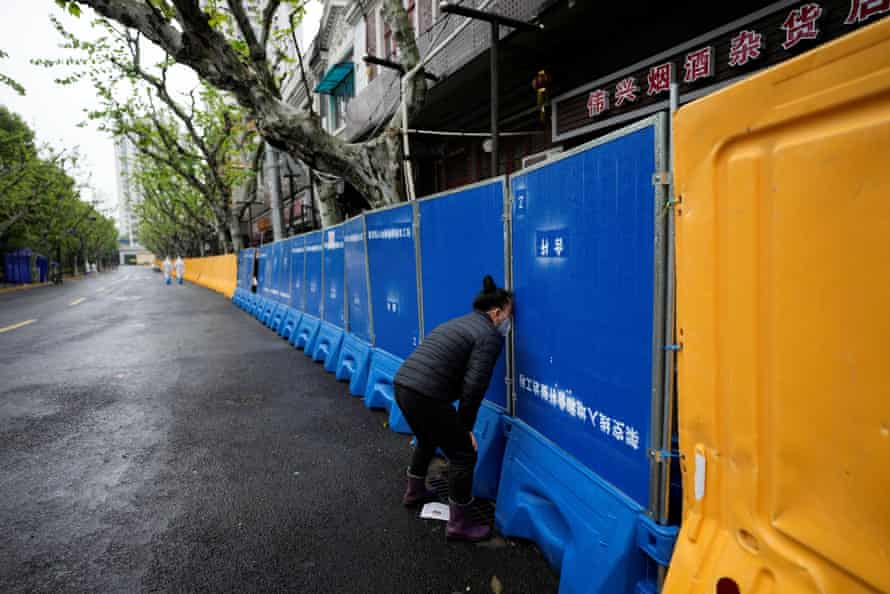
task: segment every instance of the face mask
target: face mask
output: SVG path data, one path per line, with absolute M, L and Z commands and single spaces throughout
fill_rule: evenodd
M 497 325 L 497 329 L 503 337 L 507 337 L 512 327 L 511 318 L 507 318 L 502 321 Z

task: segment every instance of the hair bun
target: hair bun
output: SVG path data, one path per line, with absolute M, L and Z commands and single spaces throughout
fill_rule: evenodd
M 483 280 L 483 293 L 492 293 L 496 291 L 497 287 L 495 282 L 491 275 L 486 275 Z

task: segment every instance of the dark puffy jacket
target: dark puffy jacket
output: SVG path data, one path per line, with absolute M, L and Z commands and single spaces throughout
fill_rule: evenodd
M 458 413 L 462 424 L 468 431 L 473 429 L 479 408 L 489 385 L 494 368 L 503 346 L 503 338 L 485 313 L 475 311 L 469 314 L 444 323 L 432 331 L 402 365 L 394 378 L 394 382 L 429 397 L 450 402 L 460 399 Z

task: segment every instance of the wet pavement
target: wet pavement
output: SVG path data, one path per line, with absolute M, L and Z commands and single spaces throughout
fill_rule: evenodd
M 327 372 L 217 294 L 196 286 L 164 286 L 159 274 L 144 268 L 122 267 L 117 271 L 57 286 L 0 295 L 0 592 L 132 592 L 139 591 L 352 593 L 555 592 L 559 581 L 534 545 L 500 539 L 481 545 L 446 542 L 443 523 L 422 520 L 399 504 L 411 439 L 385 429 L 386 415 L 369 411 Z

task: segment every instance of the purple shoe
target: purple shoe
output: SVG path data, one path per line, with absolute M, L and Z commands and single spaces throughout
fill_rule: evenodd
M 408 474 L 407 488 L 402 501 L 404 506 L 409 507 L 416 506 L 430 501 L 434 501 L 438 498 L 435 491 L 426 488 L 424 477 L 418 477 Z
M 450 518 L 447 524 L 446 531 L 446 535 L 448 539 L 476 542 L 489 538 L 491 534 L 491 527 L 485 524 L 477 523 L 472 520 L 469 513 L 472 501 L 466 504 L 460 504 L 450 501 Z

